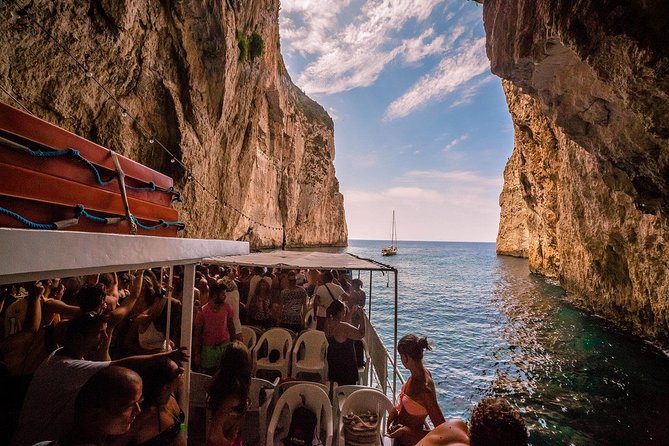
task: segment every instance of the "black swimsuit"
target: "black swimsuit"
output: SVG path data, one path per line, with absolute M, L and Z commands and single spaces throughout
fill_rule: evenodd
M 181 430 L 181 425 L 185 419 L 185 415 L 182 409 L 180 413 L 178 418 L 174 418 L 174 423 L 169 427 L 154 437 L 136 446 L 168 446 L 172 445 L 177 437 Z
M 357 384 L 358 378 L 358 371 L 356 357 L 355 345 L 353 340 L 349 339 L 341 343 L 337 341 L 334 337 L 327 337 L 328 343 L 328 350 L 327 354 L 328 364 L 328 379 L 332 382 L 337 382 L 340 386 L 343 385 Z

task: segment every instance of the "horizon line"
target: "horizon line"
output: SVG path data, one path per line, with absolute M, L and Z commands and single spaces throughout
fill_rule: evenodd
M 451 240 L 431 240 L 409 239 L 405 239 L 401 240 L 397 240 L 397 242 L 430 242 L 453 243 L 491 243 L 495 244 L 497 241 L 473 241 Z M 355 241 L 379 241 L 381 242 L 390 240 L 386 239 L 369 239 L 353 238 L 349 238 L 346 240 Z

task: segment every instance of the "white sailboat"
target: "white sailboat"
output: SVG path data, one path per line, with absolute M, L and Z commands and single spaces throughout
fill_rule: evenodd
M 395 220 L 395 212 L 393 209 L 393 217 L 391 237 L 391 243 L 388 247 L 383 248 L 381 252 L 382 256 L 389 256 L 397 254 L 397 238 Z

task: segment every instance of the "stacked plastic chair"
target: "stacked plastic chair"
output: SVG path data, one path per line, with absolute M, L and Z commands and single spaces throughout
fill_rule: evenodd
M 312 383 L 300 382 L 290 387 L 279 397 L 273 411 L 267 430 L 266 445 L 280 445 L 287 435 L 294 410 L 303 405 L 315 413 L 317 418 L 315 437 L 313 443 L 325 446 L 331 446 L 333 438 L 333 421 L 331 404 L 327 394 L 322 385 Z
M 266 437 L 267 417 L 267 412 L 270 405 L 275 387 L 278 383 L 278 379 L 274 382 L 270 382 L 266 380 L 254 377 L 251 381 L 251 385 L 249 393 L 249 407 L 246 415 L 243 436 L 245 444 L 259 444 L 264 445 Z
M 336 421 L 337 431 L 337 444 L 341 446 L 345 445 L 344 431 L 342 417 L 350 413 L 359 414 L 370 412 L 378 415 L 377 434 L 377 440 L 376 444 L 383 444 L 381 431 L 385 430 L 387 415 L 392 410 L 393 406 L 392 402 L 381 392 L 375 389 L 366 387 L 366 388 L 356 390 L 349 394 L 344 400 Z
M 292 351 L 293 343 L 293 336 L 290 331 L 282 328 L 271 328 L 262 334 L 252 351 L 252 355 L 254 370 L 254 376 L 258 376 L 258 371 L 272 371 L 277 372 L 280 378 L 285 378 L 289 376 L 290 364 L 290 355 Z
M 257 335 L 256 331 L 253 327 L 246 325 L 242 325 L 242 338 L 244 343 L 251 352 L 255 346 L 257 342 Z
M 327 354 L 328 342 L 323 332 L 318 330 L 308 330 L 301 333 L 294 345 L 292 354 L 291 375 L 294 378 L 300 378 L 307 379 L 304 375 L 318 375 L 320 383 L 326 383 L 328 376 L 328 371 Z

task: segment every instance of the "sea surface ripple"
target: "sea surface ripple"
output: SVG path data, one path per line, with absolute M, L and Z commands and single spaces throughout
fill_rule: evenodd
M 669 445 L 669 360 L 656 349 L 637 339 L 619 332 L 602 320 L 588 315 L 568 305 L 563 290 L 556 284 L 531 274 L 526 260 L 496 255 L 493 243 L 400 242 L 397 257 L 381 257 L 380 250 L 388 242 L 349 240 L 348 252 L 395 266 L 399 272 L 399 336 L 409 333 L 425 336 L 433 343 L 433 351 L 426 353 L 425 360 L 437 384 L 439 402 L 445 416 L 468 418 L 471 408 L 486 395 L 505 396 L 520 408 L 530 429 L 532 445 Z M 376 272 L 373 277 L 371 320 L 392 353 L 393 333 L 393 277 Z M 365 290 L 369 292 L 369 274 L 361 273 Z

